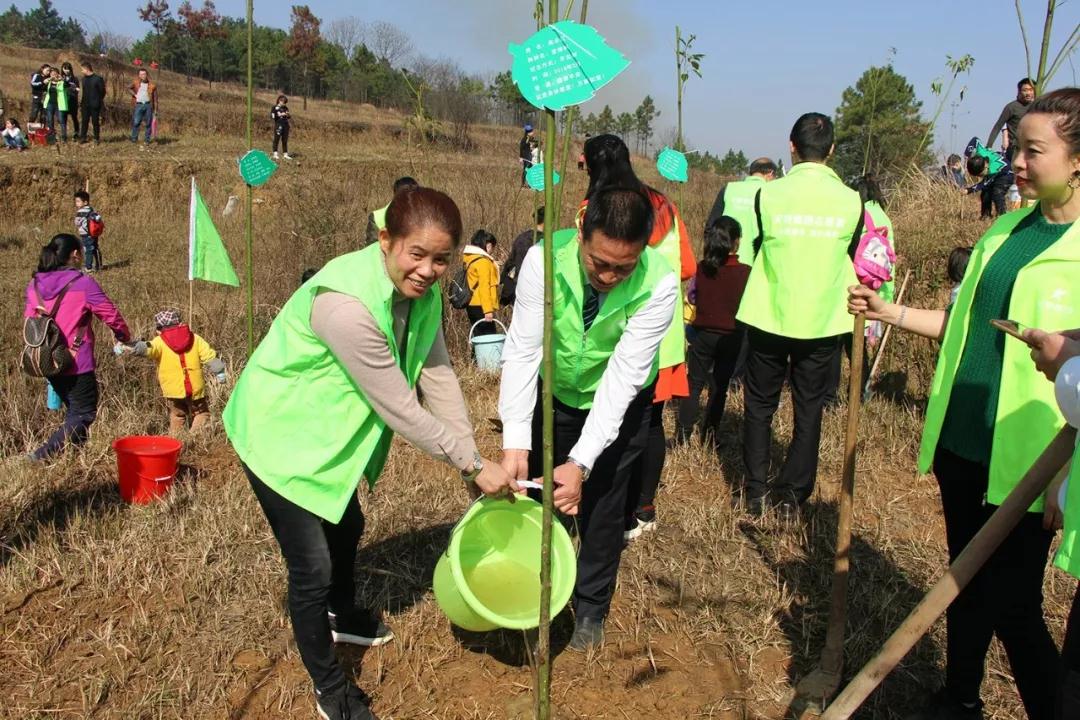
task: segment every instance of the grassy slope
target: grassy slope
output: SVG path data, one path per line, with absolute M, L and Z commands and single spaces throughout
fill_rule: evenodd
M 284 607 L 284 574 L 273 539 L 219 430 L 188 444 L 182 482 L 167 505 L 145 509 L 119 505 L 109 442 L 121 434 L 163 431 L 166 421 L 151 367 L 134 359 L 114 360 L 100 351 L 103 402 L 90 444 L 42 470 L 4 466 L 0 487 L 0 717 L 223 718 L 313 717 L 309 685 L 292 643 Z M 719 460 L 698 446 L 671 452 L 659 504 L 661 530 L 626 552 L 606 648 L 590 659 L 564 652 L 556 663 L 555 694 L 559 717 L 772 718 L 782 717 L 791 682 L 813 666 L 824 629 L 844 422 L 842 411 L 826 414 L 819 483 L 805 531 L 749 522 L 730 511 L 727 484 L 741 475 L 738 402 L 733 396 Z M 3 157 L 0 174 L 6 212 L 0 235 L 4 393 L 0 394 L 0 456 L 27 450 L 57 421 L 44 410 L 44 388 L 17 371 L 22 288 L 45 238 L 71 226 L 70 192 L 89 181 L 95 205 L 107 218 L 102 281 L 138 334 L 149 334 L 153 312 L 167 305 L 186 305 L 186 208 L 189 177 L 195 173 L 239 269 L 243 260 L 242 220 L 219 216 L 229 195 L 243 195 L 234 161 L 244 149 L 239 89 L 204 86 L 164 72 L 160 78 L 164 143 L 144 154 L 124 142 L 123 103 L 102 147 L 50 149 Z M 487 227 L 505 242 L 528 224 L 535 197 L 517 188 L 516 131 L 478 127 L 474 154 L 410 146 L 400 137 L 401 117 L 367 108 L 312 102 L 306 114 L 294 102 L 296 159 L 256 193 L 255 278 L 260 329 L 294 288 L 302 270 L 357 246 L 369 210 L 385 203 L 392 178 L 407 173 L 453 194 L 469 228 Z M 519 635 L 465 635 L 450 628 L 429 593 L 432 567 L 467 499 L 451 472 L 399 442 L 376 493 L 362 498 L 369 522 L 360 556 L 360 599 L 386 611 L 399 639 L 365 656 L 343 653 L 383 718 L 527 718 L 531 677 Z M 861 664 L 917 600 L 945 558 L 934 480 L 915 476 L 914 457 L 934 349 L 929 343 L 898 337 L 884 363 L 893 392 L 866 407 L 859 469 L 849 665 Z M 918 187 L 902 197 L 893 214 L 902 253 L 915 273 L 911 302 L 941 306 L 946 296 L 943 259 L 954 243 L 974 241 L 982 227 L 960 217 L 961 201 Z M 940 625 L 872 699 L 862 717 L 895 718 L 914 708 L 940 675 L 943 633 Z M 242 292 L 198 286 L 194 324 L 238 370 L 245 342 Z M 483 451 L 497 453 L 494 385 L 459 363 Z M 29 68 L 55 55 L 12 49 L 0 53 L 0 84 L 11 111 Z M 994 651 L 986 691 L 993 718 L 1017 717 L 1020 711 L 1001 653 Z M 697 236 L 719 181 L 695 176 L 681 206 L 692 233 Z M 1047 612 L 1058 633 L 1075 584 L 1050 571 L 1047 583 Z M 777 462 L 791 430 L 786 398 L 777 426 Z M 456 357 L 464 357 L 464 322 L 452 316 L 449 331 Z M 568 206 L 583 194 L 584 178 L 571 170 L 567 179 Z M 262 118 L 258 143 L 268 150 L 268 121 Z M 215 388 L 213 406 L 220 411 L 225 392 Z M 644 177 L 666 189 L 646 163 Z M 264 116 L 272 97 L 262 93 L 259 112 Z M 566 642 L 565 616 L 555 634 Z

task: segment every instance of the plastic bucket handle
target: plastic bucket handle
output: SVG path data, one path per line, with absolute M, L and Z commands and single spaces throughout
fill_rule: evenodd
M 494 317 L 492 320 L 485 320 L 483 319 L 478 321 L 471 326 L 469 333 L 469 340 L 470 344 L 473 342 L 474 332 L 477 326 L 483 323 L 490 322 L 496 323 L 502 327 L 504 336 L 507 332 L 507 328 L 501 321 Z

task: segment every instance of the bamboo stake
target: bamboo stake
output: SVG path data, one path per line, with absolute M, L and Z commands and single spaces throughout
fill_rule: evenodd
M 544 282 L 543 385 L 542 409 L 543 457 L 543 512 L 542 519 L 540 612 L 538 638 L 538 664 L 536 717 L 540 720 L 548 720 L 551 716 L 550 698 L 552 661 L 550 644 L 551 568 L 551 546 L 552 542 L 554 449 L 553 394 L 555 371 L 552 343 L 553 323 L 553 230 L 558 217 L 549 218 L 546 214 L 544 228 Z M 555 112 L 545 108 L 544 187 L 545 205 L 549 212 L 555 197 L 553 181 L 556 135 Z M 548 0 L 548 24 L 558 23 L 558 0 Z
M 854 484 L 859 410 L 861 406 L 861 377 L 863 365 L 863 342 L 857 341 L 863 337 L 866 316 L 859 314 L 854 319 L 852 354 L 849 383 L 847 424 L 838 517 L 837 537 L 829 619 L 825 643 L 818 667 L 798 684 L 795 692 L 811 706 L 823 707 L 826 700 L 834 694 L 839 686 L 843 667 L 843 651 L 849 583 Z
M 859 672 L 826 710 L 820 720 L 847 720 L 935 622 L 989 558 L 1052 481 L 1068 471 L 1076 437 L 1076 429 L 1067 426 L 1058 433 L 997 510 L 991 516 L 929 592 L 884 644 L 878 652 Z
M 247 348 L 249 358 L 254 350 L 254 310 L 253 277 L 253 189 L 251 185 L 246 185 L 245 233 L 246 256 Z M 247 89 L 246 134 L 247 145 L 249 152 L 253 147 L 253 0 L 247 0 Z
M 888 325 L 885 330 L 879 347 L 874 357 L 873 363 L 865 385 L 863 389 L 863 402 L 867 402 L 870 397 L 872 383 L 877 373 L 885 349 L 894 326 Z M 898 304 L 902 302 L 911 274 L 911 270 L 909 268 L 906 272 L 900 288 L 895 298 L 895 303 Z

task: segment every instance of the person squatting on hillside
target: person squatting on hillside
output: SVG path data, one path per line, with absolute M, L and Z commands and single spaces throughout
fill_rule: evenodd
M 10 150 L 23 151 L 27 149 L 27 137 L 23 132 L 17 119 L 10 117 L 5 120 L 5 127 L 2 133 L 5 150 Z
M 156 84 L 150 81 L 148 71 L 140 68 L 129 89 L 132 99 L 133 111 L 130 141 L 137 144 L 140 125 L 145 123 L 145 146 L 150 145 L 152 138 L 154 117 L 157 113 L 158 103 L 157 88 Z
M 292 160 L 288 148 L 291 115 L 287 105 L 288 99 L 284 94 L 277 96 L 276 103 L 271 110 L 271 118 L 274 124 L 274 134 L 272 147 L 274 160 L 279 160 L 279 144 L 286 160 Z
M 462 250 L 462 262 L 466 270 L 465 277 L 468 287 L 472 293 L 468 304 L 465 308 L 470 328 L 476 326 L 473 334 L 479 336 L 497 333 L 494 321 L 495 314 L 499 309 L 499 269 L 493 255 L 497 242 L 494 235 L 483 229 L 478 229 Z
M 663 424 L 663 409 L 667 401 L 688 396 L 689 390 L 686 366 L 685 326 L 683 320 L 683 295 L 681 291 L 676 294 L 676 303 L 670 327 L 660 346 L 658 373 L 653 404 L 650 410 L 650 428 L 645 447 L 633 469 L 627 500 L 626 539 L 633 539 L 656 527 L 655 498 L 666 457 L 666 441 Z M 651 234 L 648 243 L 679 277 L 680 282 L 690 280 L 696 271 L 696 263 L 685 226 L 675 205 L 664 195 L 640 181 L 632 168 L 629 149 L 619 137 L 611 134 L 602 134 L 589 139 L 584 148 L 589 179 L 586 195 L 578 214 L 579 219 L 594 195 L 606 189 L 617 187 L 639 189 L 649 200 L 654 212 Z
M 103 226 L 102 216 L 90 205 L 90 194 L 81 190 L 74 193 L 75 214 L 74 221 L 77 236 L 81 242 L 86 272 L 91 273 L 101 270 L 101 259 L 98 245 Z
M 94 353 L 95 337 L 92 320 L 95 315 L 111 329 L 118 342 L 129 342 L 130 334 L 126 322 L 114 304 L 94 279 L 81 273 L 78 268 L 83 264 L 81 242 L 72 234 L 57 234 L 42 248 L 37 270 L 27 287 L 24 316 L 28 318 L 45 313 L 55 313 L 55 321 L 72 352 L 74 362 L 69 371 L 47 379 L 67 409 L 63 424 L 32 455 L 33 460 L 42 460 L 62 450 L 67 443 L 78 444 L 85 442 L 90 426 L 95 420 L 99 397 Z
M 80 135 L 79 104 L 80 86 L 79 78 L 75 75 L 72 63 L 64 61 L 61 66 L 61 78 L 64 84 L 68 111 L 60 116 L 65 136 L 67 131 L 67 119 L 70 118 L 72 122 L 72 131 L 73 139 L 77 141 L 83 139 Z
M 379 241 L 380 232 L 386 228 L 386 214 L 390 204 L 389 201 L 386 205 L 369 213 L 367 222 L 363 247 Z M 392 199 L 401 191 L 420 187 L 419 183 L 411 177 L 404 176 L 396 179 L 392 186 Z
M 554 235 L 553 327 L 554 378 L 543 377 L 543 250 L 539 245 L 528 251 L 518 279 L 515 313 L 504 348 L 499 407 L 503 428 L 503 465 L 512 478 L 525 480 L 542 476 L 542 383 L 550 381 L 554 397 L 554 458 L 555 508 L 565 516 L 576 516 L 581 542 L 573 604 L 577 622 L 569 646 L 580 651 L 601 645 L 623 547 L 630 474 L 644 449 L 659 367 L 658 352 L 672 320 L 678 288 L 677 277 L 657 250 L 648 246 L 654 223 L 654 206 L 640 188 L 610 187 L 591 195 L 578 229 L 561 230 Z
M 1080 90 L 1072 88 L 1052 92 L 1033 102 L 1019 124 L 1014 166 L 1020 193 L 1036 205 L 1000 217 L 974 247 L 956 300 L 950 310 L 923 310 L 885 302 L 871 290 L 856 285 L 850 289 L 849 310 L 942 343 L 929 401 L 919 457 L 920 472 L 933 470 L 940 489 L 950 561 L 956 557 L 1015 486 L 1065 422 L 1055 402 L 1054 388 L 1030 368 L 1027 347 L 989 325 L 992 319 L 1012 319 L 1027 327 L 1080 328 L 1080 195 Z M 1042 526 L 1040 498 L 947 610 L 946 684 L 932 698 L 926 718 L 982 718 L 980 691 L 987 651 L 995 633 L 1004 646 L 1022 700 L 1030 720 L 1050 720 L 1057 686 L 1058 651 L 1043 618 L 1043 575 L 1053 534 Z
M 210 416 L 205 387 L 204 367 L 220 384 L 227 380 L 225 365 L 207 341 L 181 322 L 180 311 L 169 308 L 156 314 L 154 318 L 157 336 L 148 343 L 143 341 L 136 342 L 131 351 L 138 356 L 147 357 L 156 363 L 158 380 L 163 396 L 169 403 L 169 433 L 174 435 L 187 428 L 189 420 L 192 433 L 205 426 Z
M 985 219 L 995 215 L 1000 216 L 1006 213 L 1006 195 L 1014 180 L 1014 174 L 1005 153 L 995 151 L 982 145 L 977 138 L 972 138 L 965 151 L 968 173 L 979 181 L 966 189 L 967 193 L 980 192 L 981 207 L 980 218 Z
M 47 63 L 41 65 L 38 71 L 32 74 L 30 79 L 31 99 L 31 108 L 28 117 L 28 123 L 35 123 L 44 121 L 45 117 L 44 106 L 44 98 L 46 90 L 46 85 L 51 75 L 51 66 Z
M 92 124 L 95 145 L 100 143 L 100 118 L 104 105 L 106 94 L 105 80 L 94 72 L 92 65 L 85 61 L 80 64 L 83 75 L 82 84 L 82 114 L 79 132 L 80 142 L 84 144 L 88 142 L 88 132 Z
M 1030 78 L 1024 77 L 1017 84 L 1017 98 L 1005 105 L 998 119 L 987 137 L 987 146 L 992 149 L 998 134 L 1004 129 L 1005 131 L 1002 137 L 1002 147 L 1006 154 L 1007 159 L 1011 162 L 1017 144 L 1019 123 L 1028 110 L 1036 94 L 1034 83 Z
M 703 441 L 712 444 L 718 440 L 720 423 L 723 417 L 728 390 L 745 336 L 745 327 L 735 319 L 751 268 L 740 261 L 741 231 L 739 223 L 732 217 L 721 215 L 711 222 L 705 232 L 703 258 L 698 264 L 695 280 L 695 312 L 692 326 L 695 330 L 688 351 L 689 394 L 679 404 L 675 437 L 678 442 L 688 443 L 699 424 L 701 392 L 708 387 L 709 400 L 705 417 L 700 424 L 700 435 Z
M 459 470 L 465 482 L 492 496 L 520 490 L 499 464 L 484 460 L 476 450 L 467 408 L 449 359 L 442 329 L 442 295 L 437 281 L 447 271 L 461 236 L 460 210 L 448 196 L 430 188 L 411 188 L 394 195 L 378 243 L 330 261 L 286 302 L 240 376 L 223 414 L 224 426 L 288 565 L 288 607 L 300 656 L 314 684 L 319 714 L 332 720 L 373 718 L 363 694 L 346 676 L 334 653 L 333 642 L 380 646 L 393 636 L 372 611 L 355 607 L 354 564 L 365 521 L 356 490 L 362 479 L 372 488 L 385 465 L 395 432 L 419 449 Z M 417 387 L 422 391 L 427 409 L 418 404 Z
M 862 235 L 863 209 L 858 193 L 845 186 L 826 162 L 834 150 L 833 121 L 819 113 L 806 113 L 795 122 L 789 138 L 794 165 L 786 176 L 761 186 L 755 198 L 755 218 L 747 235 L 753 236 L 756 256 L 736 319 L 748 326 L 749 348 L 744 383 L 744 459 L 747 475 L 744 487 L 736 497 L 753 514 L 760 514 L 775 504 L 783 517 L 794 520 L 814 489 L 818 463 L 822 416 L 830 376 L 844 333 L 850 333 L 852 323 L 845 311 L 846 288 L 857 280 L 852 261 Z M 794 428 L 786 459 L 775 482 L 769 483 L 771 426 L 783 386 L 789 374 L 794 408 Z

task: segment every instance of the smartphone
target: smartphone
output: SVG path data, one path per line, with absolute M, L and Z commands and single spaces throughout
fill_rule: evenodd
M 1006 319 L 993 319 L 989 323 L 997 329 L 1026 343 L 1027 339 L 1023 336 L 1023 332 L 1029 328 L 1015 321 Z

